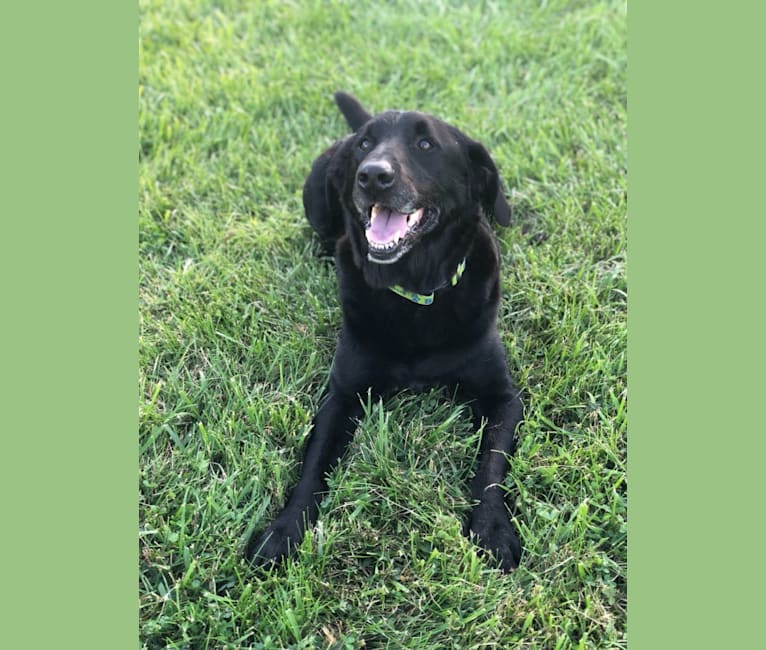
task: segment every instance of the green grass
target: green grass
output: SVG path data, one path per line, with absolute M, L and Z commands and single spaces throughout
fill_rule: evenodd
M 280 2 L 140 0 L 140 637 L 144 648 L 626 648 L 626 66 L 626 8 L 622 2 Z M 318 244 L 304 220 L 299 193 L 313 158 L 346 128 L 330 97 L 337 88 L 353 92 L 369 109 L 416 108 L 437 114 L 488 146 L 501 169 L 515 209 L 515 223 L 498 234 L 502 249 L 504 294 L 499 325 L 513 373 L 526 392 L 526 421 L 508 482 L 525 551 L 520 569 L 507 577 L 482 560 L 460 532 L 478 441 L 465 408 L 439 390 L 372 403 L 342 466 L 333 474 L 319 523 L 300 548 L 300 558 L 259 577 L 242 562 L 239 551 L 247 532 L 268 523 L 294 483 L 304 440 L 329 372 L 340 318 L 333 265 L 317 256 Z

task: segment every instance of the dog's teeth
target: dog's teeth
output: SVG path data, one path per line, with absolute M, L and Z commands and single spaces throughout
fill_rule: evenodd
M 407 223 L 408 227 L 411 227 L 418 223 L 423 213 L 423 209 L 421 208 L 412 213 L 407 216 Z
M 398 241 L 398 240 L 381 243 L 370 242 L 370 247 L 377 250 L 384 251 L 390 250 L 396 247 Z

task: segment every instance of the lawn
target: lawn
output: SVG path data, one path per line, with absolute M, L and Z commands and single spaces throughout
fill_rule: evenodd
M 626 648 L 626 398 L 626 175 L 626 7 L 624 2 L 380 2 L 140 0 L 139 175 L 140 263 L 140 456 L 139 467 L 140 641 L 143 648 Z M 340 320 L 334 270 L 304 219 L 300 191 L 313 158 L 347 129 L 331 98 L 338 88 L 354 93 L 369 109 L 414 108 L 436 114 L 488 146 L 502 173 L 515 214 L 511 227 L 497 232 L 503 261 L 500 329 L 512 372 L 525 391 L 526 419 L 508 483 L 512 513 L 526 549 L 519 570 L 503 576 L 461 534 L 461 522 L 470 509 L 468 489 L 479 441 L 466 408 L 441 390 L 371 402 L 345 460 L 333 474 L 318 524 L 300 547 L 299 558 L 260 576 L 243 563 L 240 548 L 248 532 L 269 523 L 295 482 L 303 443 L 328 376 Z

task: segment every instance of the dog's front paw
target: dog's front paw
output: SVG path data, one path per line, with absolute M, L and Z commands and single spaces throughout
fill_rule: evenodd
M 509 572 L 518 567 L 522 551 L 521 544 L 507 513 L 504 504 L 489 504 L 481 502 L 472 511 L 467 528 L 467 533 L 475 536 L 475 541 L 482 549 L 490 552 L 494 557 L 500 561 L 500 568 L 505 572 Z
M 282 514 L 263 531 L 252 535 L 245 549 L 245 557 L 254 567 L 259 568 L 278 563 L 293 553 L 302 540 L 304 532 L 300 519 L 290 516 L 283 516 Z

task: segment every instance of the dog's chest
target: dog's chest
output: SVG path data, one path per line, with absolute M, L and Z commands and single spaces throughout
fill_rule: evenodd
M 453 306 L 452 301 L 438 294 L 431 305 L 418 305 L 392 292 L 384 290 L 372 290 L 364 298 L 344 306 L 348 324 L 359 339 L 387 358 L 408 361 L 425 356 L 430 352 L 458 345 L 467 335 L 465 328 Z

